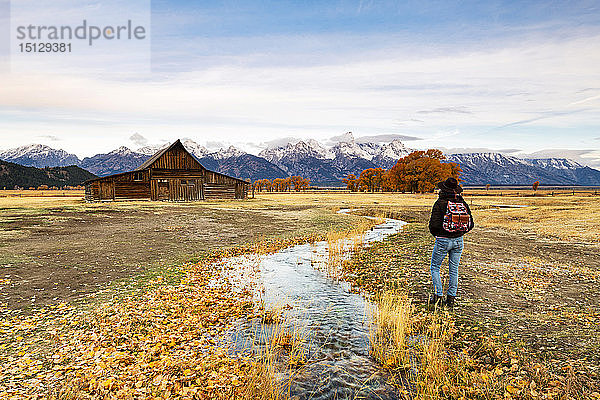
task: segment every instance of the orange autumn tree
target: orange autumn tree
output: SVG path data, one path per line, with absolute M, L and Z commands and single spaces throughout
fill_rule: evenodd
M 283 192 L 288 190 L 291 184 L 291 182 L 289 178 L 284 179 L 282 178 L 275 178 L 272 182 L 272 186 L 274 191 L 279 191 Z
M 254 181 L 252 185 L 254 189 L 260 192 L 264 189 L 265 191 L 270 192 L 281 192 L 290 191 L 292 186 L 293 186 L 296 191 L 304 190 L 308 188 L 310 184 L 310 180 L 299 176 L 292 176 L 294 177 L 280 178 L 276 178 L 272 180 L 266 179 L 262 179 Z
M 298 192 L 298 191 L 307 189 L 308 188 L 310 184 L 310 180 L 306 178 L 304 178 L 300 176 L 292 176 L 290 179 L 291 183 L 294 187 L 294 190 Z
M 384 178 L 385 171 L 381 168 L 370 168 L 362 171 L 358 179 L 358 186 L 360 190 L 363 190 L 373 192 L 381 189 Z
M 358 191 L 358 179 L 354 174 L 350 174 L 347 178 L 342 179 L 342 182 L 346 184 L 346 188 L 352 192 L 354 192 Z
M 441 151 L 436 149 L 430 149 L 426 151 L 415 151 L 400 159 L 388 172 L 388 184 L 391 190 L 418 192 L 430 192 L 434 190 L 436 183 L 451 177 L 458 179 L 462 171 L 459 165 L 455 163 L 446 163 L 440 162 L 446 158 Z

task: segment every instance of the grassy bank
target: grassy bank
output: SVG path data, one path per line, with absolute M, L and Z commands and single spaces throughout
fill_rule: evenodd
M 425 308 L 431 290 L 429 263 L 432 241 L 424 221 L 426 215 L 416 216 L 404 231 L 357 253 L 345 267 L 345 277 L 354 284 L 355 290 L 366 292 L 378 306 L 372 344 L 373 355 L 385 366 L 400 368 L 402 363 L 389 360 L 390 355 L 411 353 L 419 368 L 399 371 L 398 385 L 404 397 L 420 399 L 474 398 L 483 399 L 510 398 L 534 399 L 565 398 L 588 398 L 600 388 L 597 368 L 598 328 L 599 314 L 591 307 L 579 307 L 578 313 L 584 313 L 589 321 L 575 322 L 567 317 L 555 317 L 552 325 L 548 324 L 549 315 L 570 309 L 553 298 L 545 302 L 520 297 L 516 285 L 524 278 L 522 265 L 511 269 L 512 264 L 496 265 L 480 261 L 491 254 L 480 254 L 480 242 L 496 240 L 475 232 L 467 236 L 466 251 L 461 264 L 458 306 L 452 314 L 442 310 L 434 314 Z M 408 346 L 407 336 L 423 338 L 416 345 Z M 511 256 L 521 261 L 529 255 L 515 252 Z M 568 278 L 577 283 L 581 276 L 573 272 Z M 503 296 L 496 296 L 496 288 L 504 286 Z M 513 286 L 507 286 L 507 276 L 513 276 Z M 557 270 L 553 279 L 566 279 Z M 505 249 L 511 238 L 499 243 Z M 557 334 L 562 334 L 562 342 L 554 340 Z M 400 377 L 409 377 L 409 385 Z M 574 338 L 571 346 L 566 337 Z M 397 347 L 393 352 L 385 347 Z M 536 281 L 532 281 L 533 289 L 537 287 Z M 540 343 L 554 343 L 545 346 Z

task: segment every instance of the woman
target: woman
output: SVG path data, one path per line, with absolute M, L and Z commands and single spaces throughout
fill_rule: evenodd
M 445 181 L 438 183 L 439 197 L 433 207 L 429 223 L 429 231 L 436 238 L 431 260 L 431 276 L 434 288 L 434 293 L 430 300 L 430 304 L 434 307 L 443 304 L 450 308 L 454 306 L 458 285 L 458 269 L 463 246 L 463 235 L 474 227 L 473 219 L 469 207 L 460 194 L 463 189 L 458 185 L 458 181 L 454 178 L 449 178 Z M 443 288 L 440 276 L 440 267 L 447 254 L 449 259 L 449 281 L 446 300 L 443 300 Z

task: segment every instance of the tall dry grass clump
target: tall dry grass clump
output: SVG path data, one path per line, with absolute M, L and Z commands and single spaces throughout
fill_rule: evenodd
M 262 328 L 247 346 L 252 360 L 252 367 L 249 374 L 244 378 L 243 384 L 235 398 L 246 400 L 285 400 L 290 398 L 290 389 L 294 379 L 303 369 L 309 361 L 309 331 L 304 327 L 291 322 L 291 317 L 284 312 L 282 307 L 276 306 L 271 309 L 264 310 L 261 319 Z M 265 320 L 264 315 L 274 316 Z
M 342 279 L 343 275 L 343 263 L 350 258 L 352 254 L 358 251 L 364 244 L 364 233 L 375 225 L 385 222 L 384 218 L 370 219 L 365 218 L 358 221 L 355 226 L 351 229 L 343 231 L 329 231 L 326 236 L 328 252 L 328 257 L 324 264 L 324 271 L 327 276 L 333 279 L 338 280 Z
M 490 379 L 486 380 L 466 369 L 466 365 L 458 354 L 454 354 L 450 347 L 454 330 L 454 323 L 449 313 L 439 310 L 432 314 L 417 313 L 411 300 L 405 293 L 384 292 L 376 301 L 371 310 L 371 324 L 369 334 L 371 355 L 378 363 L 397 372 L 401 372 L 407 379 L 401 379 L 400 395 L 405 399 L 428 399 L 433 400 L 473 396 L 484 399 L 491 398 L 485 395 L 494 392 L 491 387 L 497 384 Z
M 369 332 L 370 346 L 370 353 L 373 358 L 381 364 L 389 368 L 400 368 L 405 369 L 410 368 L 410 351 L 408 343 L 408 337 L 412 331 L 412 316 L 414 307 L 410 299 L 405 295 L 396 295 L 386 291 L 378 300 L 376 304 L 370 310 L 371 323 Z

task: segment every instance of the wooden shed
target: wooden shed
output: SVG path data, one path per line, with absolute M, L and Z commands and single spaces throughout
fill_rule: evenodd
M 85 200 L 90 201 L 123 200 L 139 199 L 144 200 L 183 201 L 193 201 L 209 199 L 243 199 L 247 197 L 249 185 L 247 181 L 208 170 L 202 166 L 198 160 L 186 150 L 181 142 L 178 140 L 171 145 L 155 154 L 134 171 L 116 174 L 85 181 Z

